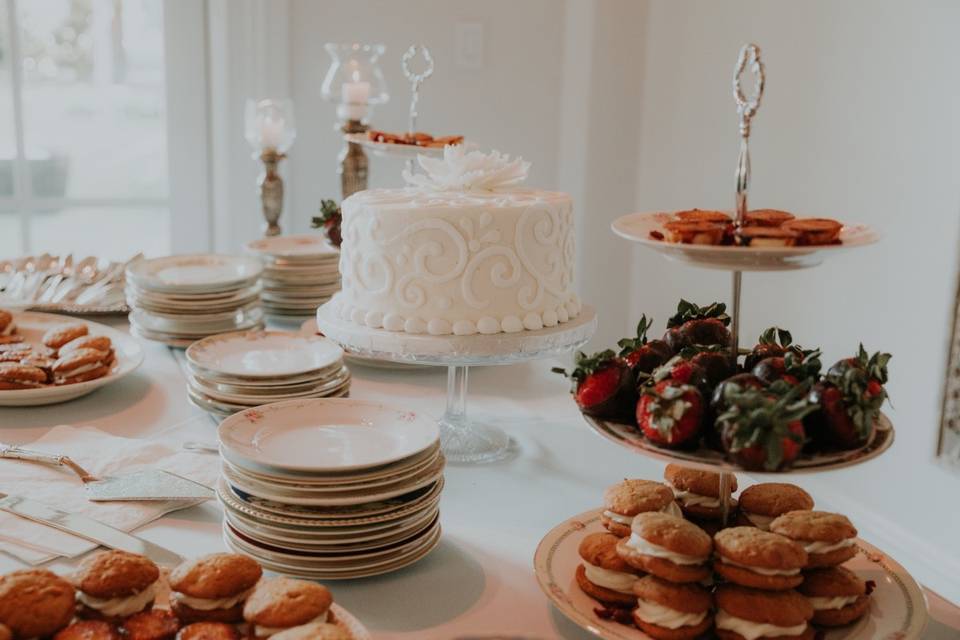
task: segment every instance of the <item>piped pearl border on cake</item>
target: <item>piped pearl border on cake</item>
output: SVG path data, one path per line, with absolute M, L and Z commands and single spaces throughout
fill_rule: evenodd
M 569 300 L 553 309 L 548 309 L 541 312 L 528 312 L 522 318 L 516 315 L 509 315 L 499 319 L 489 316 L 481 317 L 476 321 L 465 319 L 452 321 L 442 318 L 425 319 L 418 317 L 404 317 L 396 313 L 384 313 L 377 311 L 367 311 L 358 307 L 340 303 L 335 308 L 336 315 L 340 318 L 361 326 L 411 334 L 448 335 L 466 336 L 477 334 L 517 333 L 525 330 L 534 331 L 556 326 L 577 317 L 582 309 L 582 304 L 576 295 L 571 295 Z

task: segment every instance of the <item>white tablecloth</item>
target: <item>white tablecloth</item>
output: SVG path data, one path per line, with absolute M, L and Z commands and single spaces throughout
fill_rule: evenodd
M 422 562 L 393 574 L 369 579 L 329 583 L 336 600 L 364 621 L 377 638 L 419 640 L 505 636 L 529 638 L 592 638 L 555 611 L 539 589 L 532 571 L 532 555 L 542 535 L 569 516 L 597 507 L 604 487 L 626 477 L 661 478 L 663 465 L 620 448 L 589 432 L 567 394 L 567 382 L 548 371 L 557 362 L 537 362 L 519 365 L 471 369 L 469 414 L 498 424 L 513 436 L 515 445 L 511 458 L 488 466 L 449 466 L 441 513 L 443 536 L 440 546 Z M 182 373 L 170 349 L 148 342 L 144 366 L 128 378 L 76 401 L 47 407 L 15 409 L 0 408 L 0 441 L 24 445 L 58 424 L 90 425 L 123 436 L 151 435 L 189 421 L 194 440 L 215 441 L 215 424 L 187 402 Z M 385 371 L 355 367 L 351 396 L 403 405 L 439 416 L 444 407 L 445 370 Z M 188 556 L 224 550 L 220 535 L 220 510 L 214 502 L 167 516 L 141 529 L 137 534 Z M 925 637 L 936 640 L 960 637 L 960 610 L 929 593 L 934 618 Z M 20 567 L 13 559 L 0 555 L 0 573 Z M 818 503 L 828 508 L 829 496 L 817 496 Z M 860 529 L 862 537 L 870 541 L 870 532 Z M 68 565 L 54 563 L 53 569 L 66 569 Z

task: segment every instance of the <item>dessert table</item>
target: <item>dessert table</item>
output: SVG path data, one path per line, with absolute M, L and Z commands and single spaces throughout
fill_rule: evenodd
M 412 639 L 469 638 L 593 638 L 554 610 L 538 586 L 532 568 L 533 553 L 542 536 L 563 519 L 598 506 L 603 488 L 625 477 L 661 478 L 663 465 L 612 445 L 590 432 L 567 393 L 567 382 L 549 371 L 554 362 L 536 362 L 506 366 L 475 368 L 471 375 L 471 412 L 488 417 L 514 437 L 510 456 L 487 466 L 448 466 L 442 505 L 443 537 L 439 547 L 423 561 L 392 574 L 373 578 L 328 583 L 337 601 L 363 621 L 378 638 Z M 26 445 L 56 425 L 91 426 L 114 435 L 143 438 L 160 436 L 215 443 L 215 421 L 187 402 L 184 377 L 176 355 L 166 346 L 145 342 L 146 362 L 128 378 L 75 401 L 52 406 L 0 409 L 0 441 Z M 439 416 L 443 411 L 446 370 L 442 368 L 394 371 L 354 366 L 351 397 L 388 402 Z M 219 506 L 214 501 L 174 513 L 138 530 L 138 535 L 187 556 L 224 550 Z M 960 637 L 960 608 L 927 590 L 932 619 L 923 637 L 935 640 Z M 0 573 L 22 567 L 17 561 L 0 554 Z M 816 495 L 818 502 L 829 508 L 829 496 Z M 68 562 L 55 562 L 54 569 L 69 569 Z M 125 320 L 116 319 L 111 324 L 125 329 Z M 871 531 L 861 529 L 860 536 L 869 541 Z M 216 456 L 197 452 L 217 464 Z

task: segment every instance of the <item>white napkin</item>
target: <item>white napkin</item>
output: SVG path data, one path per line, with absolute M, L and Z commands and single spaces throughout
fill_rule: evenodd
M 119 475 L 147 468 L 166 470 L 208 486 L 214 486 L 219 470 L 215 456 L 182 450 L 181 441 L 196 438 L 198 426 L 192 420 L 147 439 L 134 439 L 115 436 L 87 427 L 58 426 L 24 447 L 69 456 L 95 476 Z M 92 502 L 87 500 L 82 482 L 68 469 L 13 459 L 0 459 L 0 492 L 23 496 L 67 512 L 82 514 L 124 531 L 131 531 L 170 512 L 195 505 L 200 501 L 150 501 Z M 49 561 L 58 556 L 74 557 L 94 549 L 98 544 L 0 510 L 0 550 L 32 565 Z

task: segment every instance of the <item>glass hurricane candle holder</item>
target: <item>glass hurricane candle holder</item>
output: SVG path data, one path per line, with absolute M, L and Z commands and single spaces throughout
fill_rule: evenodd
M 283 207 L 284 185 L 278 170 L 279 162 L 284 159 L 296 136 L 296 132 L 292 99 L 249 99 L 246 106 L 245 119 L 245 137 L 254 150 L 254 158 L 259 158 L 264 167 L 258 178 L 258 185 L 265 224 L 264 234 L 269 237 L 281 234 L 279 222 Z

